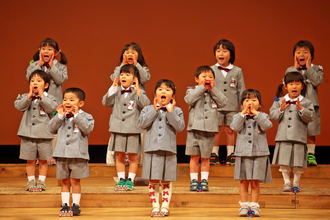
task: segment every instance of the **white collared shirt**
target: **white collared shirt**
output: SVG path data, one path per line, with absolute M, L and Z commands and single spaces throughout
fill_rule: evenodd
M 230 62 L 229 66 L 225 67 L 222 68 L 232 69 L 233 67 L 233 66 Z M 221 70 L 222 73 L 225 78 L 227 74 L 228 74 L 225 70 Z M 222 67 L 219 63 L 214 64 L 218 67 L 221 66 Z

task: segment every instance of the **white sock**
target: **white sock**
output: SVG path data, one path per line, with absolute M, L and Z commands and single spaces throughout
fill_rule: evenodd
M 198 181 L 198 173 L 190 173 L 191 180 L 195 180 L 194 179 Z
M 301 175 L 301 173 L 294 173 L 294 177 L 293 182 L 295 183 L 299 183 Z
M 219 155 L 219 146 L 213 146 L 212 151 L 212 153 L 215 153 L 218 157 Z
M 259 208 L 260 207 L 258 203 L 259 202 L 250 202 L 249 206 L 252 207 L 258 207 Z
M 35 182 L 35 176 L 28 176 L 28 181 L 34 180 Z
M 170 184 L 163 184 L 162 191 L 162 208 L 167 208 L 165 209 L 169 210 L 169 206 L 171 198 L 172 192 L 172 182 L 168 183 Z
M 128 178 L 130 178 L 133 183 L 134 181 L 136 174 L 134 173 L 129 172 L 129 174 Z
M 228 156 L 233 153 L 234 153 L 234 146 L 228 146 L 227 144 L 227 156 Z
M 123 179 L 125 179 L 125 172 L 117 172 L 117 174 L 120 181 L 121 177 Z
M 46 177 L 47 176 L 39 175 L 39 180 L 45 181 Z
M 149 195 L 152 205 L 153 208 L 158 208 L 158 210 L 160 206 L 159 203 L 159 184 L 157 184 L 149 183 Z
M 285 183 L 291 183 L 290 180 L 290 173 L 286 172 L 282 172 L 282 175 Z
M 62 202 L 62 204 L 67 203 L 69 206 L 70 192 L 61 192 Z
M 73 203 L 77 204 L 78 206 L 80 204 L 81 194 L 82 193 L 72 193 L 72 199 Z
M 314 155 L 315 153 L 315 144 L 307 144 L 308 151 L 308 155 L 310 153 Z
M 208 180 L 209 172 L 201 171 L 201 180 L 206 179 L 204 180 Z

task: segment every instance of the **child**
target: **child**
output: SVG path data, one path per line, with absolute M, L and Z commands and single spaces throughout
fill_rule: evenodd
M 94 126 L 94 119 L 91 115 L 81 110 L 85 103 L 85 95 L 84 91 L 78 88 L 69 88 L 64 91 L 63 96 L 64 96 L 62 104 L 56 108 L 57 112 L 56 116 L 51 119 L 48 126 L 49 131 L 53 134 L 58 134 L 58 136 L 54 152 L 53 157 L 57 158 L 57 162 L 56 179 L 62 179 L 62 188 L 61 192 L 62 202 L 60 213 L 60 216 L 72 215 L 80 215 L 80 208 L 81 188 L 80 179 L 85 178 L 89 176 L 89 169 L 88 162 L 89 158 L 88 147 L 88 137 Z M 72 188 L 72 200 L 71 213 L 70 210 L 69 201 L 70 195 L 70 185 Z
M 102 104 L 107 107 L 113 107 L 112 113 L 109 123 L 110 127 L 109 131 L 112 132 L 108 147 L 108 151 L 116 151 L 116 165 L 119 181 L 116 185 L 115 190 L 133 190 L 134 184 L 134 180 L 138 166 L 138 154 L 142 154 L 141 143 L 141 138 L 140 134 L 144 131 L 138 126 L 138 120 L 140 113 L 144 106 L 148 105 L 150 102 L 144 90 L 140 89 L 139 84 L 140 78 L 138 68 L 132 64 L 127 64 L 121 67 L 119 79 L 121 86 L 119 86 L 118 77 L 115 78 L 113 83 L 108 92 L 103 97 Z M 128 179 L 125 182 L 125 153 L 126 151 L 129 155 L 130 162 Z
M 202 187 L 203 191 L 208 191 L 208 179 L 210 162 L 209 159 L 211 155 L 213 143 L 214 143 L 215 135 L 218 131 L 218 127 L 217 116 L 218 116 L 217 109 L 225 106 L 228 100 L 225 95 L 214 86 L 214 81 L 215 75 L 211 67 L 205 66 L 197 67 L 195 74 L 195 80 L 198 86 L 188 89 L 184 98 L 189 107 L 189 116 L 187 132 L 186 151 L 186 155 L 191 155 L 190 162 L 190 177 L 191 175 L 190 191 L 196 191 L 198 184 L 198 178 L 199 160 L 201 157 L 201 180 L 200 184 Z
M 283 84 L 280 84 L 277 88 L 276 92 L 276 96 L 274 97 L 274 101 L 278 101 L 280 97 L 284 97 L 283 96 L 288 93 L 287 92 L 285 89 Z
M 314 48 L 310 41 L 298 41 L 294 47 L 293 52 L 294 62 L 294 66 L 290 67 L 286 70 L 286 73 L 293 71 L 299 71 L 303 75 L 306 86 L 306 92 L 305 97 L 312 101 L 314 108 L 315 113 L 314 118 L 312 122 L 308 124 L 308 128 L 307 133 L 308 134 L 307 141 L 307 146 L 308 150 L 307 161 L 308 165 L 313 166 L 317 165 L 316 159 L 314 155 L 315 153 L 315 147 L 316 135 L 321 135 L 320 117 L 319 102 L 318 97 L 318 93 L 317 89 L 323 82 L 323 67 L 321 66 L 314 65 L 311 63 L 314 58 Z
M 118 78 L 120 74 L 120 68 L 124 65 L 128 64 L 132 64 L 136 66 L 139 71 L 141 81 L 139 81 L 141 87 L 145 92 L 145 84 L 149 81 L 150 77 L 149 69 L 145 61 L 143 56 L 142 51 L 139 45 L 133 42 L 132 42 L 125 45 L 121 53 L 119 66 L 116 67 L 113 74 L 110 77 L 113 82 L 117 76 Z M 107 163 L 111 166 L 115 166 L 114 151 L 108 151 L 107 154 Z M 142 140 L 144 139 L 144 133 L 142 133 L 141 136 Z M 143 145 L 144 141 L 142 141 L 142 145 Z
M 303 96 L 305 87 L 303 75 L 297 71 L 287 72 L 284 78 L 285 85 L 284 85 L 288 92 L 285 96 L 274 102 L 270 110 L 270 118 L 275 121 L 279 122 L 278 128 L 275 140 L 276 144 L 272 163 L 280 165 L 279 171 L 281 171 L 284 179 L 283 192 L 290 192 L 294 186 L 298 192 L 300 189 L 299 181 L 301 174 L 307 166 L 306 155 L 307 157 L 307 150 L 305 146 L 307 142 L 307 131 L 308 123 L 312 121 L 314 113 L 314 107 L 312 101 Z M 293 168 L 294 178 L 292 185 L 290 181 L 291 166 Z
M 32 63 L 28 66 L 26 78 L 28 79 L 33 71 L 38 70 L 43 70 L 51 77 L 49 88 L 49 94 L 55 97 L 57 105 L 61 105 L 62 101 L 62 84 L 68 79 L 67 70 L 66 63 L 67 65 L 67 59 L 64 53 L 61 52 L 56 41 L 50 38 L 46 38 L 40 43 L 40 47 L 38 51 L 34 54 Z M 56 140 L 57 135 L 54 135 L 54 139 L 52 145 L 53 151 L 55 146 Z M 52 165 L 57 162 L 52 158 L 47 162 Z
M 41 70 L 34 70 L 29 77 L 29 93 L 18 95 L 18 97 L 14 104 L 16 108 L 24 113 L 17 135 L 21 137 L 20 159 L 27 160 L 26 168 L 28 179 L 26 191 L 40 191 L 46 189 L 45 181 L 48 169 L 47 160 L 52 157 L 52 143 L 53 135 L 46 130 L 46 128 L 52 114 L 55 110 L 57 105 L 54 97 L 47 93 L 49 87 L 50 79 L 48 74 Z M 37 184 L 35 180 L 35 160 L 39 157 L 39 179 Z
M 147 129 L 145 147 L 145 152 L 142 175 L 143 179 L 149 179 L 149 195 L 153 208 L 151 212 L 151 216 L 160 216 L 169 215 L 169 207 L 172 191 L 172 181 L 177 181 L 176 133 L 182 131 L 185 126 L 182 109 L 176 106 L 175 95 L 176 89 L 174 83 L 170 80 L 166 79 L 162 79 L 157 82 L 154 93 L 155 95 L 153 105 L 146 106 L 142 111 L 138 121 L 141 128 L 143 129 Z M 160 210 L 159 199 L 159 191 L 162 195 L 162 207 Z M 159 184 L 159 188 L 154 187 Z
M 255 212 L 255 216 L 259 218 L 260 214 L 258 200 L 260 191 L 259 182 L 266 183 L 272 182 L 272 178 L 269 159 L 269 152 L 266 134 L 265 131 L 272 127 L 272 124 L 267 114 L 259 111 L 262 105 L 261 100 L 261 96 L 258 90 L 249 89 L 242 92 L 240 104 L 243 110 L 235 115 L 234 114 L 233 121 L 230 126 L 233 130 L 237 132 L 237 144 L 235 152 L 236 159 L 234 179 L 240 180 L 240 193 L 241 201 L 239 202 L 241 206 L 239 213 L 240 218 L 241 217 L 247 216 L 249 209 Z M 251 189 L 251 204 L 248 200 L 248 189 L 250 183 Z
M 233 130 L 229 127 L 232 122 L 234 116 L 239 110 L 239 100 L 242 93 L 245 89 L 243 74 L 241 68 L 233 65 L 235 58 L 235 48 L 232 42 L 225 39 L 221 39 L 214 47 L 213 51 L 217 62 L 215 65 L 211 66 L 216 76 L 215 81 L 215 87 L 222 91 L 224 95 L 228 98 L 228 102 L 225 106 L 218 109 L 218 113 L 219 133 L 216 134 L 211 156 L 210 161 L 211 164 L 216 164 L 220 161 L 218 156 L 219 150 L 220 134 L 223 129 L 225 130 L 227 143 L 227 155 L 226 160 L 227 164 L 234 165 L 235 161 L 234 153 L 235 137 Z

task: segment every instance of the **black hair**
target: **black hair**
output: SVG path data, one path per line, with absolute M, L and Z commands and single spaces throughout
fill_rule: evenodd
M 303 75 L 300 72 L 296 71 L 291 71 L 293 72 L 289 72 L 285 75 L 284 80 L 285 85 L 286 85 L 292 82 L 301 82 L 303 86 L 303 89 L 301 91 L 301 95 L 305 96 L 306 92 L 306 84 L 305 84 Z
M 241 105 L 243 105 L 244 100 L 247 99 L 253 98 L 256 97 L 258 99 L 260 107 L 262 106 L 261 97 L 261 96 L 258 90 L 252 89 L 248 89 L 246 90 L 241 94 L 240 101 Z
M 141 84 L 140 80 L 140 76 L 139 71 L 135 65 L 131 64 L 125 64 L 127 65 L 123 65 L 120 70 L 120 73 L 129 73 L 133 74 L 134 77 L 137 77 L 139 84 Z
M 276 93 L 276 97 L 279 97 L 277 98 L 282 97 L 285 95 L 283 92 L 283 83 L 281 84 L 277 87 Z
M 53 47 L 55 50 L 55 52 L 58 52 L 60 53 L 61 57 L 61 60 L 59 62 L 65 65 L 67 64 L 67 58 L 63 52 L 59 52 L 59 51 L 59 47 L 57 42 L 53 39 L 49 38 L 45 38 L 40 44 L 40 47 L 38 51 L 33 55 L 33 59 L 34 61 L 38 61 L 39 59 L 40 48 L 42 47 L 49 46 Z M 54 55 L 55 57 L 55 54 Z
M 44 84 L 47 84 L 48 82 L 48 88 L 45 89 L 46 93 L 48 91 L 50 83 L 50 78 L 49 74 L 48 74 L 42 70 L 37 70 L 33 71 L 29 77 L 29 84 L 33 76 L 37 75 L 41 77 L 44 81 Z
M 168 79 L 160 79 L 156 84 L 154 92 L 155 95 L 157 89 L 164 83 L 167 86 L 172 89 L 173 93 L 174 96 L 176 92 L 176 88 L 173 82 L 174 81 L 172 81 Z
M 230 41 L 226 39 L 221 39 L 221 40 L 217 42 L 213 49 L 214 55 L 216 55 L 216 50 L 220 48 L 221 44 L 223 48 L 229 50 L 230 54 L 230 58 L 229 63 L 233 64 L 235 60 L 235 48 L 234 44 Z
M 131 46 L 134 50 L 136 50 L 138 54 L 138 58 L 137 62 L 142 66 L 144 67 L 148 67 L 148 66 L 145 61 L 144 57 L 142 53 L 142 51 L 140 47 L 137 43 L 132 42 L 127 44 L 126 44 L 123 49 L 120 57 L 120 61 L 119 66 L 122 63 L 123 59 L 123 55 L 127 49 L 128 50 Z
M 206 65 L 203 66 L 201 66 L 196 69 L 195 74 L 195 76 L 197 79 L 202 72 L 207 72 L 211 71 L 215 79 L 215 74 L 212 68 Z
M 74 87 L 70 87 L 72 88 L 67 88 L 63 93 L 63 98 L 65 94 L 68 93 L 74 93 L 79 99 L 79 101 L 85 101 L 85 93 L 82 89 Z
M 314 58 L 314 48 L 311 42 L 310 41 L 306 41 L 302 40 L 298 42 L 297 42 L 294 47 L 293 50 L 293 57 L 295 57 L 295 52 L 297 48 L 303 48 L 305 47 L 309 49 L 311 54 L 311 60 L 315 59 Z

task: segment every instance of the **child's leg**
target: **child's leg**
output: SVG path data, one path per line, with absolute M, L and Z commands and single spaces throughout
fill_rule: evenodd
M 202 190 L 204 191 L 208 191 L 209 190 L 208 185 L 209 168 L 210 166 L 209 158 L 201 158 L 201 178 L 200 185 L 202 186 Z
M 249 180 L 241 180 L 240 183 L 240 194 L 241 202 L 244 203 L 248 202 L 248 192 Z
M 169 206 L 171 198 L 172 192 L 172 183 L 167 181 L 162 181 L 162 186 L 161 190 L 162 196 L 162 204 L 161 213 L 166 216 L 169 215 Z
M 294 177 L 292 187 L 292 191 L 294 191 L 294 190 L 298 192 L 300 191 L 300 185 L 299 183 L 301 175 L 304 171 L 304 169 L 303 168 L 295 167 L 293 169 Z
M 125 179 L 125 152 L 116 152 L 116 167 L 117 173 L 119 178 L 121 178 Z M 122 173 L 124 174 L 122 177 Z
M 283 191 L 286 192 L 290 192 L 292 187 L 291 183 L 290 178 L 291 167 L 287 166 L 280 166 L 280 167 L 279 171 L 283 173 L 282 174 L 284 180 Z
M 219 150 L 220 140 L 220 136 L 221 132 L 220 131 L 222 130 L 223 126 L 219 126 L 219 132 L 215 134 L 215 140 L 213 146 L 211 155 L 210 160 L 210 164 L 217 164 L 219 161 Z
M 73 213 L 73 215 L 80 215 L 81 210 L 80 209 L 80 205 L 79 207 L 81 196 L 81 188 L 80 179 L 78 179 L 70 178 L 70 182 L 72 187 L 72 205 L 71 209 Z
M 307 162 L 309 166 L 316 166 L 317 164 L 315 156 L 314 157 L 315 151 L 315 144 L 316 136 L 307 136 L 307 147 L 308 151 Z
M 29 177 L 33 177 L 34 180 L 35 178 L 34 179 L 35 175 L 35 160 L 27 160 L 26 168 L 27 176 Z
M 62 179 L 62 185 L 61 194 L 62 202 L 61 209 L 59 215 L 60 216 L 72 216 L 72 212 L 71 214 L 70 209 L 69 203 L 70 197 L 70 178 L 66 178 L 68 179 Z
M 48 169 L 48 167 L 47 160 L 39 160 L 39 178 L 40 176 L 40 175 L 46 177 Z
M 129 153 L 130 164 L 129 167 L 129 174 L 128 178 L 129 178 L 132 180 L 130 181 L 134 181 L 136 173 L 137 173 L 138 165 L 138 154 Z
M 228 126 L 225 126 L 226 139 L 227 143 L 227 156 L 231 155 L 230 154 L 234 153 L 235 137 L 234 131 Z
M 198 184 L 198 177 L 199 163 L 200 155 L 191 155 L 190 160 L 190 176 L 191 180 L 190 185 L 190 191 L 196 191 Z
M 258 180 L 251 180 L 251 201 L 257 203 L 258 203 L 260 191 L 260 185 Z
M 158 216 L 160 211 L 159 198 L 159 181 L 157 180 L 150 180 L 149 183 L 149 195 L 152 205 L 151 217 L 152 216 Z

